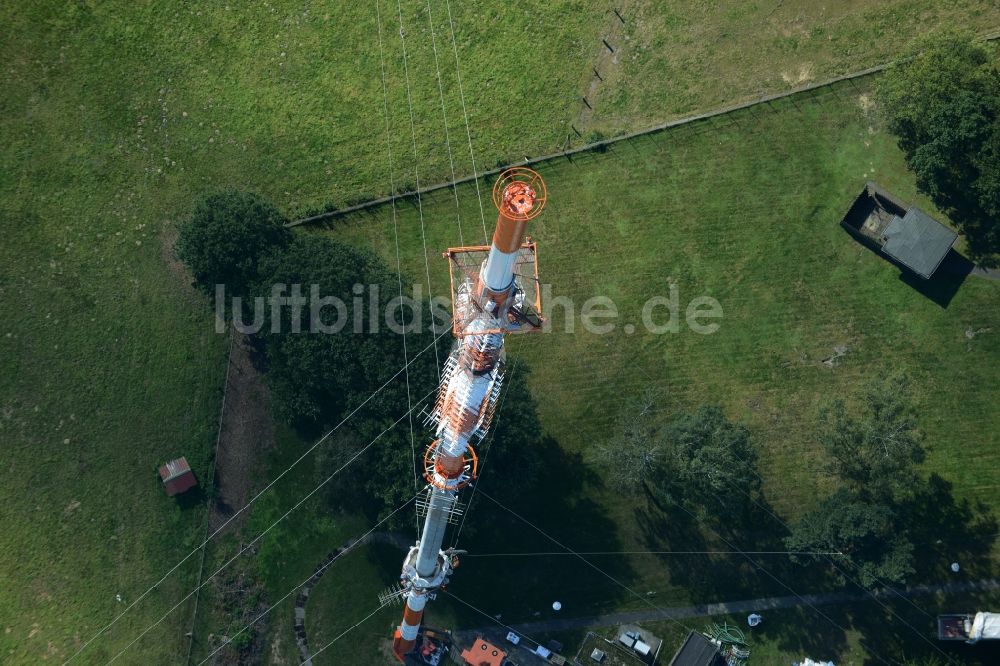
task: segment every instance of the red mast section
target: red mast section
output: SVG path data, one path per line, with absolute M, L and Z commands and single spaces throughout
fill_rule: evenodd
M 450 248 L 444 255 L 450 262 L 456 343 L 445 364 L 436 402 L 428 420 L 437 437 L 429 446 L 424 458 L 424 476 L 428 484 L 425 495 L 418 501 L 418 513 L 425 516 L 422 534 L 404 559 L 399 588 L 385 599 L 401 596 L 406 600 L 403 618 L 394 635 L 393 651 L 400 663 L 415 648 L 425 603 L 436 596 L 437 590 L 445 585 L 458 561 L 458 551 L 441 549 L 447 527 L 461 511 L 457 494 L 478 475 L 478 459 L 471 442 L 483 440 L 489 428 L 502 385 L 504 362 L 504 334 L 539 330 L 542 322 L 535 245 L 525 234 L 527 222 L 540 213 L 548 197 L 544 182 L 537 173 L 527 168 L 513 168 L 501 173 L 493 189 L 493 200 L 500 213 L 490 246 Z

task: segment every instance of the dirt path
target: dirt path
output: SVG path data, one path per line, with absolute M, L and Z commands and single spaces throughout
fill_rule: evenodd
M 198 580 L 198 593 L 195 599 L 191 622 L 186 663 L 190 664 L 194 647 L 208 539 L 225 524 L 225 531 L 237 529 L 248 519 L 249 511 L 239 514 L 226 526 L 226 522 L 241 508 L 245 507 L 254 490 L 254 480 L 259 477 L 262 455 L 274 445 L 274 427 L 269 408 L 269 394 L 261 374 L 254 363 L 254 351 L 244 336 L 233 333 L 226 371 L 218 437 L 212 474 L 215 492 L 209 503 L 205 535 L 206 543 L 202 548 Z M 220 579 L 215 579 L 212 584 L 219 590 Z
M 274 446 L 274 424 L 270 415 L 270 396 L 261 374 L 254 363 L 254 351 L 244 336 L 236 336 L 229 370 L 229 385 L 215 465 L 215 499 L 211 506 L 210 531 L 214 532 L 252 497 L 254 481 L 258 476 L 262 455 Z M 237 529 L 246 521 L 249 511 L 238 515 L 225 529 Z
M 261 463 L 262 454 L 274 445 L 274 425 L 270 417 L 268 392 L 262 376 L 254 364 L 254 351 L 244 336 L 233 333 L 228 359 L 214 464 L 214 496 L 209 502 L 207 521 L 198 577 L 198 592 L 194 601 L 186 662 L 190 666 L 195 642 L 208 539 L 250 499 Z M 237 515 L 222 531 L 237 529 L 247 520 L 248 511 Z M 212 581 L 216 591 L 220 591 L 221 579 Z M 261 606 L 259 598 L 254 604 Z M 254 586 L 247 584 L 249 590 Z M 256 614 L 263 611 L 262 606 Z

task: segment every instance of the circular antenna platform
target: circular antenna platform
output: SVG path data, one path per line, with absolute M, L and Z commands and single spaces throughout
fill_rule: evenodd
M 547 191 L 544 181 L 538 173 L 531 169 L 524 167 L 515 167 L 506 170 L 500 174 L 493 188 L 493 202 L 500 212 L 506 217 L 516 220 L 529 220 L 537 216 L 544 207 L 547 199 Z
M 426 450 L 424 458 L 424 476 L 428 483 L 436 488 L 444 490 L 458 490 L 463 488 L 478 476 L 478 457 L 472 446 L 467 444 L 466 451 L 462 457 L 455 458 L 437 455 L 441 444 L 441 439 L 434 441 Z

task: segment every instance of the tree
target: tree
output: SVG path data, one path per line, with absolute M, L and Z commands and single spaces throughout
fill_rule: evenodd
M 890 130 L 897 135 L 910 167 L 916 174 L 919 187 L 960 226 L 975 254 L 981 258 L 1000 249 L 1000 223 L 997 214 L 1000 203 L 1000 78 L 992 53 L 985 46 L 959 33 L 942 33 L 919 42 L 909 58 L 886 72 L 878 82 L 877 93 L 881 109 Z
M 842 400 L 836 400 L 821 412 L 819 440 L 830 457 L 829 469 L 842 483 L 842 487 L 801 518 L 784 542 L 792 551 L 842 551 L 856 570 L 860 584 L 869 588 L 883 581 L 901 583 L 914 569 L 911 520 L 912 502 L 923 482 L 915 466 L 925 458 L 920 434 L 915 429 L 915 413 L 907 379 L 901 375 L 881 375 L 863 388 L 853 410 Z M 815 559 L 808 556 L 795 556 L 798 561 Z
M 666 428 L 662 436 L 663 446 L 663 460 L 653 483 L 662 497 L 675 503 L 691 503 L 708 512 L 724 517 L 733 517 L 740 514 L 759 488 L 759 477 L 756 471 L 757 453 L 745 425 L 728 421 L 719 406 L 702 406 L 694 413 L 681 415 Z
M 208 196 L 198 204 L 190 219 L 181 225 L 175 251 L 177 258 L 184 262 L 193 275 L 195 286 L 209 294 L 213 293 L 217 284 L 225 285 L 228 295 L 245 296 L 248 288 L 257 281 L 260 263 L 269 255 L 286 247 L 291 240 L 291 232 L 283 225 L 288 221 L 275 207 L 255 194 L 229 191 Z
M 840 489 L 803 517 L 784 541 L 789 551 L 804 552 L 842 552 L 856 569 L 859 582 L 866 587 L 877 586 L 881 581 L 902 582 L 913 570 L 913 545 L 904 533 L 900 531 L 896 511 L 888 504 L 869 501 L 856 492 L 846 489 Z M 815 558 L 799 555 L 794 558 L 800 562 Z M 845 582 L 843 572 L 839 572 L 841 583 Z
M 653 408 L 655 404 L 655 394 L 651 391 L 647 391 L 637 400 L 629 402 L 619 415 L 614 429 L 615 435 L 609 442 L 598 446 L 595 452 L 595 458 L 605 469 L 611 483 L 617 491 L 629 494 L 638 494 L 654 476 L 662 456 L 661 442 L 657 438 L 657 424 L 653 416 Z
M 915 427 L 915 412 L 910 394 L 909 380 L 903 375 L 881 375 L 863 388 L 860 407 L 853 411 L 840 398 L 822 411 L 819 440 L 831 459 L 830 470 L 854 489 L 884 499 L 900 500 L 911 495 L 917 476 L 916 465 L 923 461 L 925 454 L 920 435 Z
M 383 315 L 390 300 L 399 294 L 397 279 L 374 254 L 314 234 L 297 236 L 283 251 L 269 255 L 262 263 L 260 276 L 253 290 L 258 299 L 256 308 L 276 293 L 289 300 L 280 309 L 265 305 L 262 331 L 259 336 L 268 362 L 267 380 L 272 390 L 274 408 L 280 418 L 300 428 L 315 430 L 339 422 L 349 406 L 358 405 L 387 383 L 365 406 L 368 414 L 395 414 L 406 407 L 406 375 L 398 372 L 404 365 L 404 336 L 386 326 Z M 422 396 L 436 383 L 435 354 L 430 350 L 417 354 L 435 342 L 428 330 L 414 330 L 406 335 L 409 380 L 412 394 Z M 332 299 L 344 307 L 315 308 L 319 299 Z M 404 313 L 404 324 L 409 324 L 413 313 Z M 301 299 L 298 307 L 294 307 L 290 299 Z
M 740 514 L 759 488 L 759 476 L 756 471 L 757 454 L 747 427 L 727 420 L 719 406 L 704 406 L 692 413 L 680 415 L 665 427 L 660 427 L 653 417 L 654 394 L 647 393 L 624 409 L 612 440 L 597 448 L 595 458 L 606 467 L 611 482 L 618 491 L 635 494 L 646 488 L 659 499 L 667 503 L 690 506 L 728 519 Z
M 980 154 L 980 173 L 973 185 L 976 191 L 986 217 L 996 222 L 1000 219 L 1000 131 L 998 122 L 989 138 L 984 144 Z

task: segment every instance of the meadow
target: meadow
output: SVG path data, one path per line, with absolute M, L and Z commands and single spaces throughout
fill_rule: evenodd
M 221 399 L 227 339 L 214 333 L 210 311 L 170 256 L 174 226 L 202 195 L 232 186 L 259 191 L 291 214 L 387 192 L 378 21 L 382 28 L 397 188 L 451 176 L 433 57 L 436 47 L 456 173 L 471 172 L 445 2 L 378 5 L 317 4 L 31 3 L 0 8 L 2 69 L 0 73 L 0 318 L 0 444 L 6 464 L 0 500 L 0 607 L 5 608 L 0 653 L 5 664 L 66 659 L 196 545 L 204 529 L 204 504 L 164 498 L 154 468 L 170 457 L 186 454 L 202 479 L 207 476 Z M 649 338 L 543 336 L 515 343 L 538 388 L 544 424 L 565 450 L 582 456 L 632 390 L 648 382 L 629 363 L 653 375 L 664 413 L 719 395 L 732 415 L 748 419 L 770 446 L 767 479 L 791 494 L 770 496 L 789 518 L 822 482 L 809 475 L 806 425 L 815 396 L 851 386 L 869 362 L 885 355 L 914 369 L 922 386 L 923 426 L 939 445 L 928 464 L 953 480 L 962 496 L 987 497 L 996 479 L 953 455 L 964 444 L 995 452 L 995 412 L 988 404 L 996 334 L 965 339 L 964 326 L 996 329 L 993 286 L 969 279 L 946 310 L 920 299 L 888 267 L 844 240 L 831 221 L 871 167 L 883 184 L 909 197 L 914 191 L 887 136 L 872 134 L 851 100 L 852 121 L 813 110 L 790 127 L 755 133 L 750 153 L 743 130 L 723 121 L 671 148 L 666 134 L 547 168 L 554 202 L 538 229 L 546 281 L 620 296 L 623 310 L 672 276 L 681 286 L 717 295 L 727 310 L 722 331 L 708 340 L 687 335 Z M 582 118 L 579 97 L 591 91 L 591 70 L 616 19 L 601 5 L 579 2 L 535 3 L 517 11 L 498 3 L 450 3 L 478 168 L 559 148 L 573 123 L 584 132 L 612 132 L 876 63 L 899 52 L 920 32 L 956 25 L 978 33 L 997 27 L 998 9 L 989 3 L 941 3 L 913 0 L 819 11 L 811 3 L 694 5 L 688 14 L 662 15 L 649 3 L 625 6 L 619 70 L 602 68 L 609 85 L 594 89 L 594 113 Z M 80 659 L 103 664 L 182 597 L 197 574 L 194 557 Z M 186 604 L 136 644 L 120 663 L 180 663 L 191 614 Z M 454 203 L 444 194 L 429 201 L 428 252 L 438 291 L 445 277 L 438 250 L 454 242 Z M 385 209 L 375 216 L 343 223 L 343 233 L 387 251 Z M 423 273 L 413 210 L 406 210 L 405 268 L 411 276 Z M 849 337 L 850 354 L 833 373 L 809 363 Z M 598 195 L 606 185 L 621 182 L 634 192 L 614 202 Z M 463 219 L 474 220 L 479 210 L 467 188 L 460 190 Z M 599 489 L 591 491 L 612 515 L 621 509 Z M 399 13 L 405 29 L 408 73 L 404 75 Z M 816 133 L 811 117 L 841 128 Z M 588 253 L 617 268 L 606 274 Z M 792 221 L 811 232 L 788 235 Z

